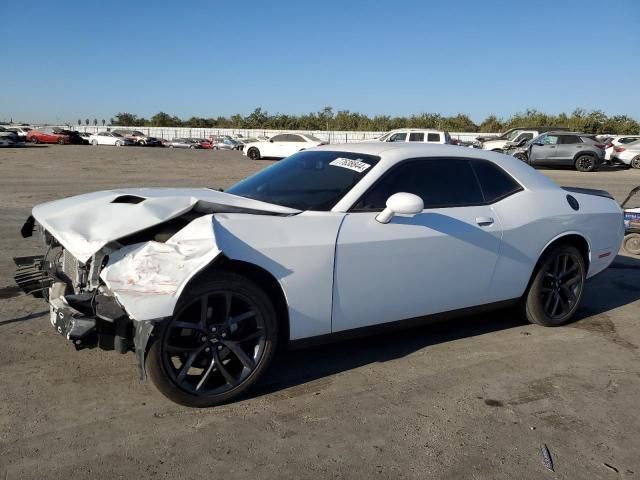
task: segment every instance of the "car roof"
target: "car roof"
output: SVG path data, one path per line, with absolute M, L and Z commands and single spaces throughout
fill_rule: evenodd
M 551 130 L 553 131 L 543 132 L 547 134 L 562 135 L 568 135 L 587 136 L 591 136 L 596 134 L 590 134 L 582 132 L 569 131 L 565 131 L 561 130 L 560 131 L 556 130 Z
M 432 144 L 420 142 L 412 143 L 363 142 L 361 143 L 324 145 L 308 150 L 315 150 L 341 152 L 359 153 L 377 156 L 381 159 L 376 166 L 376 170 L 386 169 L 404 160 L 411 159 L 445 157 L 453 157 L 484 160 L 489 161 L 497 165 L 514 177 L 526 188 L 558 188 L 557 184 L 544 175 L 523 162 L 512 156 L 480 149 L 457 146 L 458 145 Z
M 442 133 L 446 132 L 443 130 L 439 130 L 431 128 L 400 128 L 398 129 L 394 129 L 387 132 L 385 133 L 402 132 L 427 132 Z

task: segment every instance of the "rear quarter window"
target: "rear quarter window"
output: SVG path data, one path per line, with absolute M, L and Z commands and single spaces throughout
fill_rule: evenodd
M 511 176 L 499 167 L 491 162 L 474 160 L 472 163 L 473 168 L 480 184 L 485 203 L 493 203 L 522 190 L 521 185 L 514 180 Z

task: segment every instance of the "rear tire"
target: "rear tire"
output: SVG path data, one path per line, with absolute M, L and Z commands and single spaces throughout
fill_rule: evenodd
M 540 259 L 533 274 L 532 279 L 521 304 L 528 322 L 549 327 L 560 326 L 570 321 L 578 308 L 583 294 L 586 277 L 586 270 L 584 258 L 577 248 L 567 244 L 559 244 L 546 251 Z
M 57 143 L 60 145 L 64 145 L 65 143 L 65 142 L 64 138 L 59 138 Z
M 38 138 L 34 136 L 32 137 L 31 138 L 31 143 L 36 144 L 40 143 L 39 142 Z
M 160 392 L 174 402 L 191 407 L 209 407 L 235 400 L 259 380 L 269 365 L 276 350 L 278 335 L 278 324 L 274 307 L 265 292 L 251 280 L 233 272 L 217 272 L 214 279 L 198 283 L 182 295 L 172 316 L 156 326 L 145 364 L 150 378 Z
M 575 170 L 582 172 L 591 172 L 595 170 L 596 161 L 594 157 L 590 155 L 581 155 L 576 158 L 575 163 Z
M 98 141 L 94 139 L 91 143 L 93 146 L 98 146 Z
M 630 165 L 631 167 L 636 169 L 640 169 L 640 155 L 638 155 L 631 160 Z
M 258 149 L 254 147 L 253 147 L 248 150 L 247 155 L 250 159 L 254 160 L 258 160 L 261 158 L 260 153 Z
M 636 233 L 629 233 L 624 238 L 623 245 L 623 249 L 628 253 L 634 255 L 640 255 L 640 234 Z
M 115 146 L 119 147 L 122 146 L 122 142 L 118 140 L 118 141 L 115 142 Z

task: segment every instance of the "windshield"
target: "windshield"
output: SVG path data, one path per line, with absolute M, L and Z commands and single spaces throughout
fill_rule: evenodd
M 349 152 L 315 151 L 301 151 L 234 185 L 227 192 L 235 195 L 301 210 L 328 211 L 370 171 L 372 167 L 379 161 L 379 157 Z
M 515 130 L 506 136 L 507 140 L 510 141 L 514 140 L 521 132 L 521 130 Z
M 312 141 L 317 142 L 322 142 L 322 140 L 312 135 L 306 134 L 304 136 Z

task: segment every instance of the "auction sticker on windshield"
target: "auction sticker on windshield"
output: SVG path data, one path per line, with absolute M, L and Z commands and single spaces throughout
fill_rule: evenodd
M 356 159 L 351 159 L 339 157 L 329 163 L 329 165 L 336 166 L 349 169 L 361 173 L 368 169 L 371 165 Z

